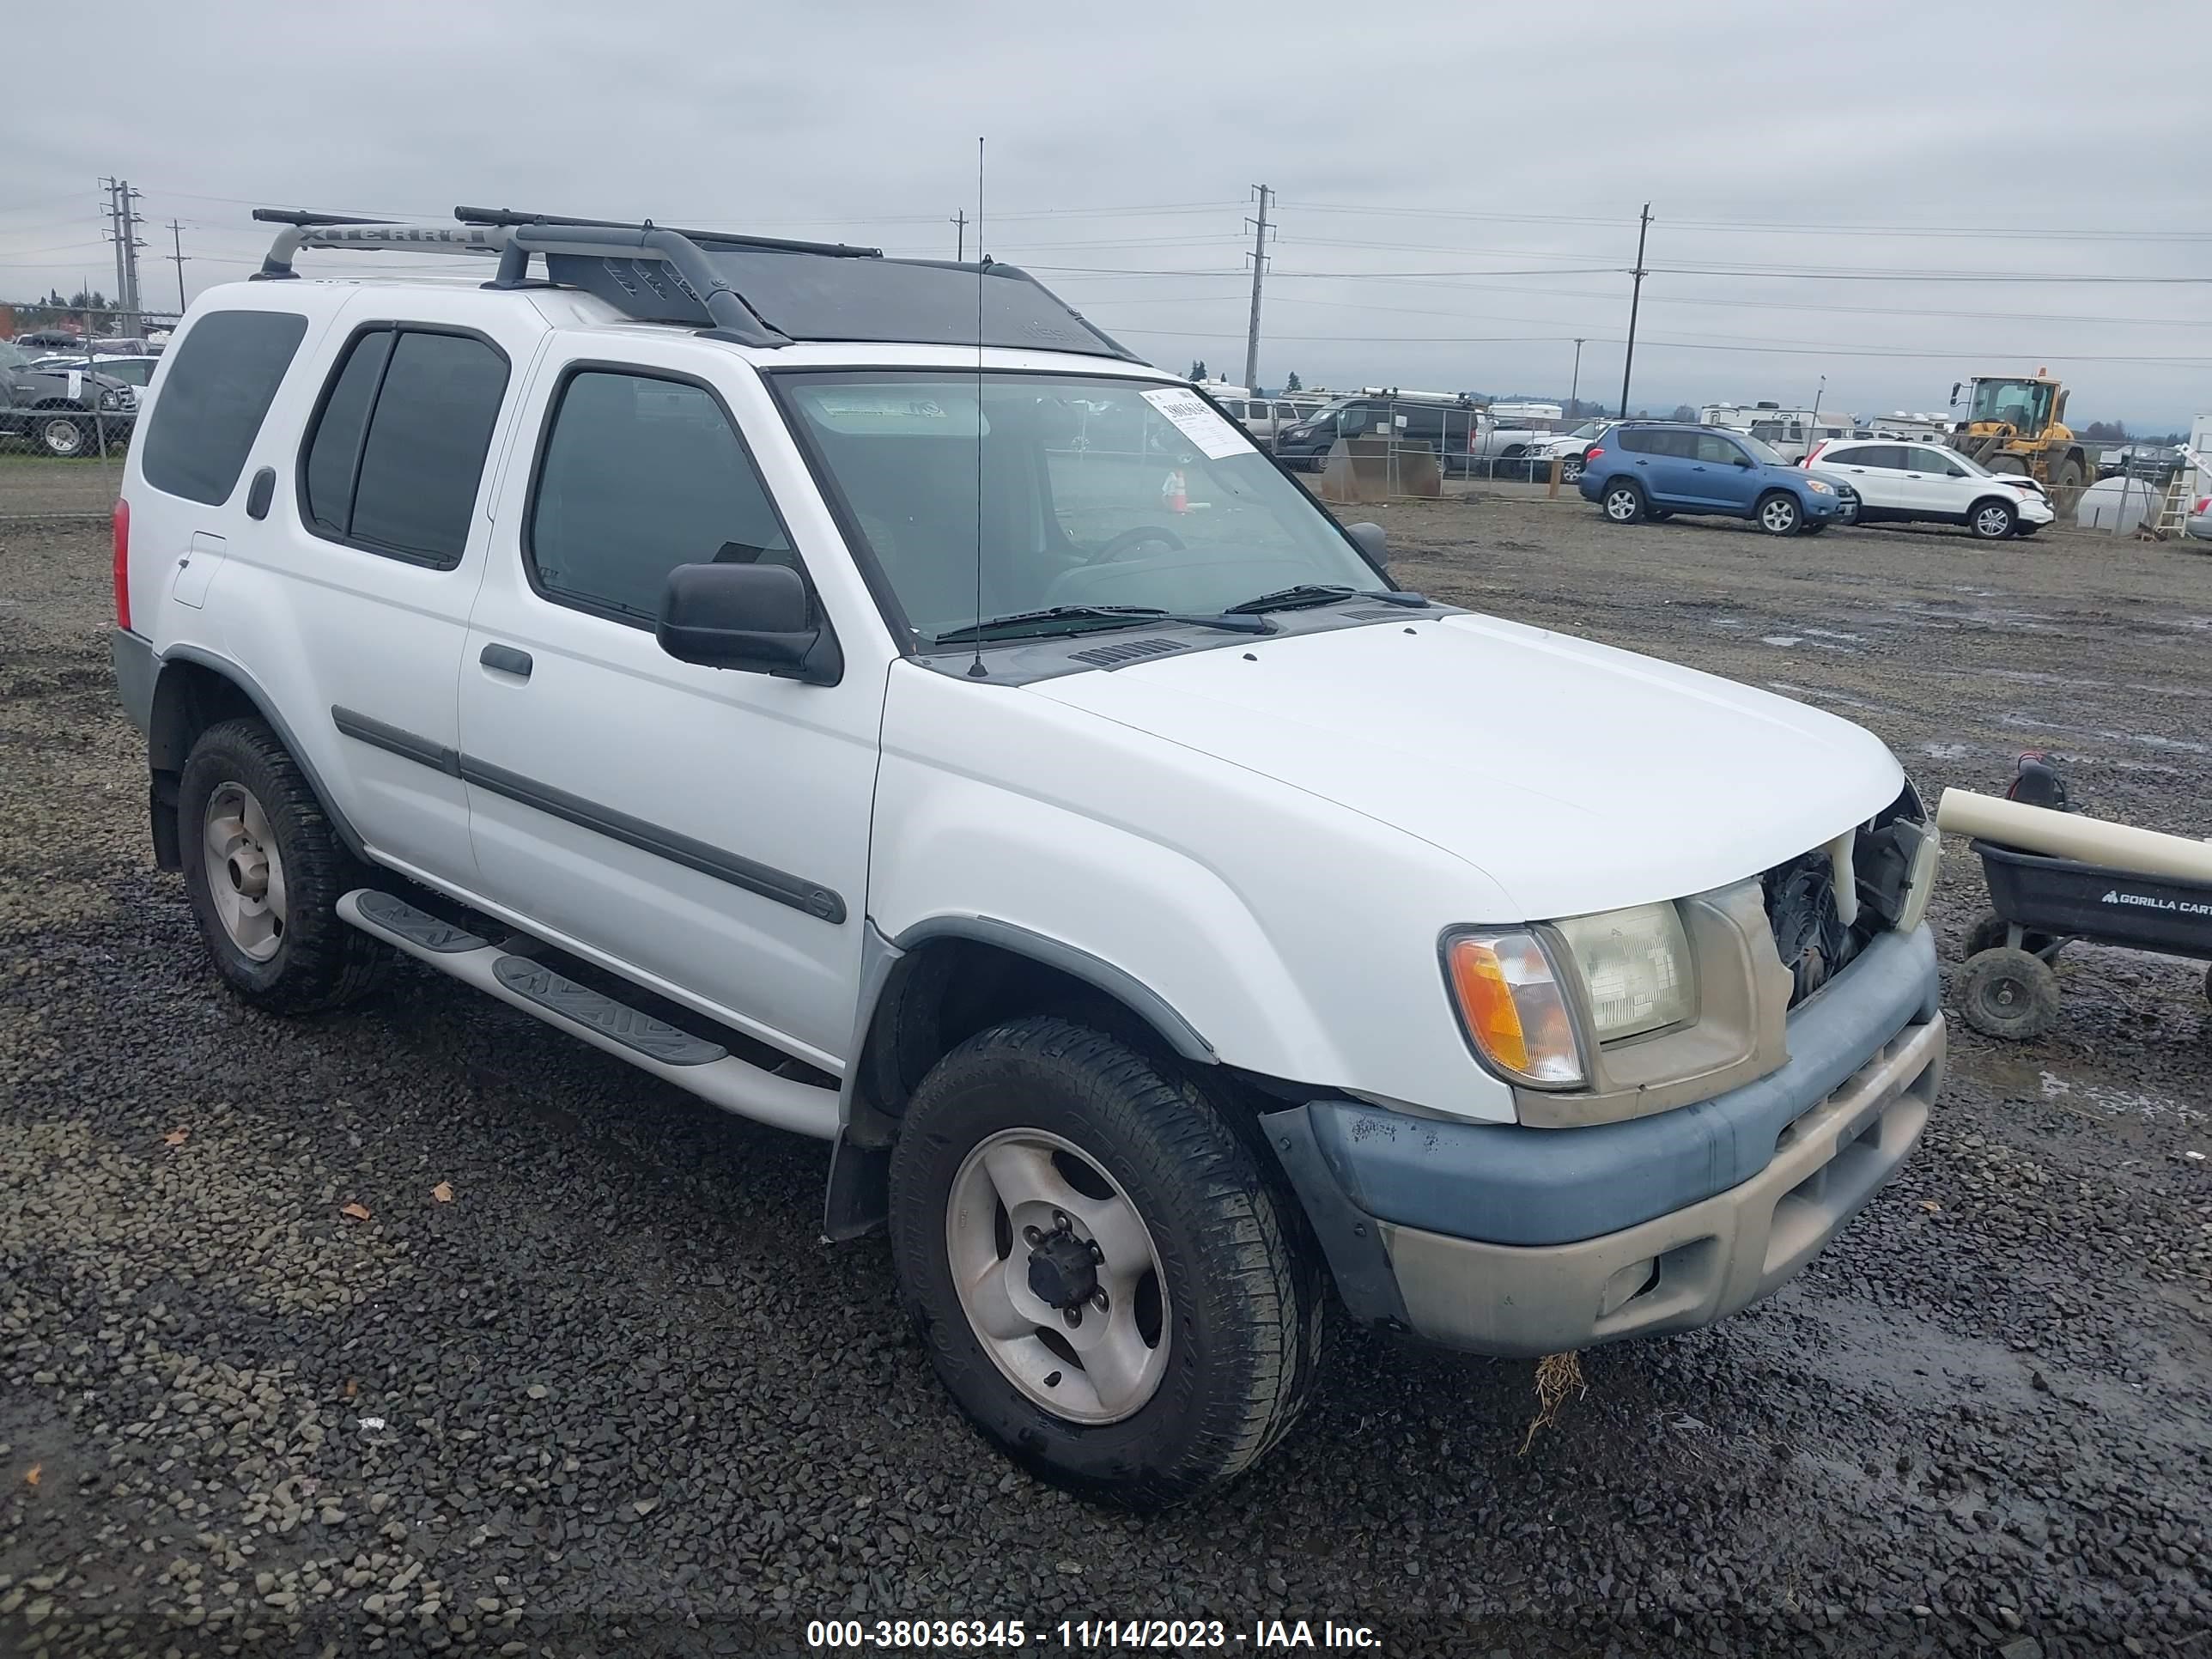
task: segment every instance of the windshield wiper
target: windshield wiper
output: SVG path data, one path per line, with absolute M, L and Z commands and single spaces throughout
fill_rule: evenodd
M 1429 602 L 1420 593 L 1399 590 L 1360 590 L 1341 584 L 1300 584 L 1262 594 L 1225 608 L 1224 616 L 1254 615 L 1265 611 L 1310 608 L 1351 599 L 1375 601 L 1407 608 L 1425 608 Z
M 933 644 L 942 645 L 1015 636 L 1026 632 L 1064 631 L 1073 632 L 1154 623 L 1173 623 L 1254 634 L 1268 632 L 1267 625 L 1258 616 L 1179 614 L 1157 607 L 1073 605 L 1008 614 L 949 630 L 933 636 Z M 1068 624 L 1065 629 L 1052 629 L 1051 624 Z

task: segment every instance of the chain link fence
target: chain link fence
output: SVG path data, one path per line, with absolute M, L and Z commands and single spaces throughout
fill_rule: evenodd
M 108 309 L 0 303 L 0 518 L 105 513 L 119 490 L 125 457 L 141 425 L 146 393 L 171 319 Z

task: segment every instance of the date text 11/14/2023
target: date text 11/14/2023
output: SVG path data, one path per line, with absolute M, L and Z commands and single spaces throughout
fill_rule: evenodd
M 1181 1652 L 1200 1648 L 1255 1652 L 1334 1650 L 1380 1653 L 1381 1636 L 1370 1626 L 1324 1620 L 1268 1619 L 1239 1626 L 1217 1620 L 1164 1619 L 1068 1619 L 1033 1627 L 1023 1620 L 845 1619 L 810 1621 L 805 1630 L 808 1647 L 839 1650 L 920 1650 L 1032 1648 L 1072 1651 L 1120 1650 Z

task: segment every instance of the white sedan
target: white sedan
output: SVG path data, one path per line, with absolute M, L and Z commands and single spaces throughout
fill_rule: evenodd
M 2043 486 L 2025 476 L 1994 473 L 1959 453 L 1936 445 L 1877 440 L 1824 442 L 1804 463 L 1810 471 L 1852 491 L 1859 498 L 1857 524 L 1920 521 L 1963 525 L 1984 540 L 2031 535 L 2057 516 Z

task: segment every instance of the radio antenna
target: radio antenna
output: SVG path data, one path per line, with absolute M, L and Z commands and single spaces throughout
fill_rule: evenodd
M 985 139 L 978 136 L 977 209 L 975 218 L 978 247 L 976 288 L 976 372 L 975 390 L 977 418 L 975 468 L 975 564 L 973 620 L 976 629 L 973 638 L 974 653 L 968 673 L 970 678 L 988 677 L 981 655 L 980 630 L 983 605 L 984 472 L 984 285 L 989 258 L 984 250 L 985 166 Z

